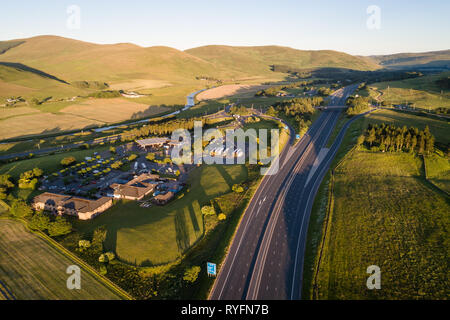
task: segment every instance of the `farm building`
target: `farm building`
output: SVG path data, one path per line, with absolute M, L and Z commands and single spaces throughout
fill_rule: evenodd
M 33 198 L 33 208 L 36 210 L 43 210 L 48 211 L 54 214 L 62 215 L 64 214 L 76 216 L 82 220 L 87 220 L 92 218 L 103 212 L 112 206 L 113 202 L 111 198 L 105 197 L 95 200 L 87 199 L 60 194 L 56 194 L 46 192 Z

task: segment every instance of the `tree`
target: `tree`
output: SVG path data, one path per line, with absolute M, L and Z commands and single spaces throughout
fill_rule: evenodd
M 75 157 L 71 156 L 70 157 L 66 157 L 61 160 L 60 164 L 64 166 L 69 166 L 75 163 L 76 161 Z
M 236 192 L 237 193 L 242 193 L 244 191 L 243 187 L 237 184 L 234 184 L 232 187 L 232 191 Z
M 206 216 L 209 215 L 214 215 L 215 213 L 215 211 L 213 206 L 208 206 L 206 205 L 201 208 L 201 210 L 202 214 Z
M 44 231 L 47 230 L 50 224 L 50 217 L 46 214 L 45 214 L 41 211 L 39 211 L 34 214 L 29 224 L 29 227 L 34 230 Z
M 108 263 L 109 262 L 115 259 L 115 254 L 112 252 L 106 252 L 105 254 L 108 259 Z
M 79 240 L 78 244 L 79 248 L 84 249 L 90 248 L 91 246 L 91 242 L 88 240 Z
M 183 280 L 190 283 L 194 283 L 196 281 L 201 270 L 200 266 L 193 266 L 185 271 L 183 278 Z
M 357 145 L 359 146 L 363 144 L 365 140 L 365 136 L 364 135 L 360 135 L 357 140 Z
M 31 216 L 33 211 L 32 211 L 31 207 L 28 206 L 25 201 L 17 199 L 15 200 L 14 200 L 11 206 L 10 213 L 13 216 L 17 218 L 26 218 Z
M 376 138 L 375 133 L 375 129 L 373 128 L 369 131 L 369 135 L 366 137 L 366 141 L 370 144 L 370 148 L 371 147 Z
M 112 145 L 109 149 L 110 152 L 114 154 L 116 153 L 116 148 L 113 146 Z
M 153 153 L 149 153 L 146 155 L 146 159 L 150 161 L 156 160 L 155 159 L 155 154 Z
M 221 221 L 226 219 L 226 215 L 222 213 L 221 212 L 218 216 L 218 220 Z
M 14 187 L 14 185 L 10 180 L 11 176 L 7 174 L 2 174 L 4 175 L 0 175 L 0 199 L 5 199 L 9 190 L 10 189 Z
M 51 222 L 48 228 L 49 235 L 54 237 L 64 235 L 69 233 L 72 231 L 72 227 L 71 223 L 61 216 L 57 216 L 54 222 Z
M 109 261 L 107 256 L 105 256 L 107 255 L 103 253 L 99 256 L 98 261 L 102 263 L 107 263 Z

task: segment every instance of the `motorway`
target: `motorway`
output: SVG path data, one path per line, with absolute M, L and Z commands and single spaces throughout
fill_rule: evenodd
M 328 109 L 323 112 L 297 144 L 286 146 L 280 154 L 279 171 L 274 175 L 264 177 L 248 206 L 239 225 L 226 258 L 220 269 L 209 298 L 226 300 L 257 299 L 300 299 L 303 261 L 309 217 L 317 189 L 337 150 L 336 142 L 328 152 L 324 148 L 341 112 L 340 109 Z M 344 106 L 346 99 L 358 86 L 352 85 L 336 91 L 329 99 L 329 106 Z M 318 164 L 317 157 L 321 150 L 326 154 Z M 343 137 L 343 129 L 335 141 L 340 143 Z

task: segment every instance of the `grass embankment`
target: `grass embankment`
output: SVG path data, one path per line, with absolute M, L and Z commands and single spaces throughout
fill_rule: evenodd
M 432 183 L 442 190 L 450 194 L 450 163 L 449 159 L 436 154 L 432 154 L 432 155 L 424 157 L 426 174 L 426 178 Z
M 21 222 L 4 219 L 0 219 L 0 259 L 1 263 L 0 276 L 3 283 L 10 292 L 7 296 L 11 298 L 31 300 L 38 299 L 48 299 L 52 300 L 61 299 L 75 300 L 121 299 L 123 295 L 118 295 L 95 277 L 76 261 L 72 260 L 51 246 L 43 239 L 27 230 Z M 79 265 L 81 269 L 81 290 L 68 290 L 66 283 L 70 274 L 66 274 L 66 268 L 71 265 Z M 6 298 L 0 294 L 0 299 Z
M 421 159 L 409 154 L 380 154 L 357 151 L 348 153 L 369 121 L 376 122 L 394 123 L 398 126 L 413 124 L 421 129 L 428 125 L 431 131 L 439 138 L 438 143 L 449 143 L 443 132 L 447 122 L 395 112 L 382 110 L 358 120 L 350 126 L 331 168 L 336 168 L 339 161 L 343 159 L 343 164 L 336 169 L 337 173 L 332 177 L 329 171 L 320 188 L 314 204 L 308 234 L 308 244 L 305 260 L 303 297 L 307 299 L 312 297 L 314 276 L 318 259 L 320 255 L 321 240 L 328 221 L 327 237 L 322 255 L 325 273 L 320 269 L 318 280 L 320 298 L 399 298 L 442 297 L 442 280 L 445 275 L 438 263 L 448 248 L 446 229 L 448 225 L 448 219 L 445 214 L 449 209 L 445 194 L 434 188 L 426 181 Z M 365 273 L 367 266 L 378 263 L 382 271 L 382 290 L 375 293 L 366 289 L 365 282 L 369 275 Z M 433 176 L 446 177 L 442 164 L 445 159 L 439 159 L 438 169 L 432 173 L 436 165 L 432 165 L 427 170 L 431 181 Z M 343 168 L 347 171 L 337 171 Z

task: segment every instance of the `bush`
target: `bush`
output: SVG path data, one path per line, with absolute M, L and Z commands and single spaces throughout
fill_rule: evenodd
M 13 216 L 19 218 L 24 218 L 29 217 L 31 216 L 33 211 L 32 211 L 31 207 L 28 206 L 25 201 L 16 199 L 18 200 L 14 200 L 11 206 L 10 213 Z
M 206 216 L 209 215 L 214 215 L 215 213 L 214 207 L 213 206 L 209 206 L 205 205 L 207 206 L 203 206 L 201 209 L 202 214 Z
M 185 274 L 184 272 L 183 280 L 189 282 L 189 283 L 193 283 L 196 281 L 201 270 L 200 266 L 194 266 L 186 270 Z
M 232 187 L 232 191 L 236 192 L 237 193 L 242 193 L 244 191 L 243 187 L 237 184 L 234 184 Z
M 50 217 L 42 212 L 36 212 L 33 216 L 29 224 L 29 227 L 34 230 L 44 231 L 47 230 L 50 224 Z
M 69 234 L 72 230 L 72 226 L 70 222 L 69 222 L 64 218 L 60 216 L 57 216 L 54 222 L 50 223 L 48 229 L 48 231 L 49 235 L 54 237 Z
M 91 247 L 91 242 L 88 240 L 79 240 L 78 244 L 79 248 L 86 249 L 90 247 Z
M 112 252 L 106 252 L 105 254 L 108 259 L 108 263 L 109 262 L 115 259 L 115 254 Z
M 61 163 L 61 165 L 65 166 L 69 166 L 75 163 L 76 161 L 75 157 L 71 156 L 70 157 L 66 157 L 62 159 L 60 163 Z

